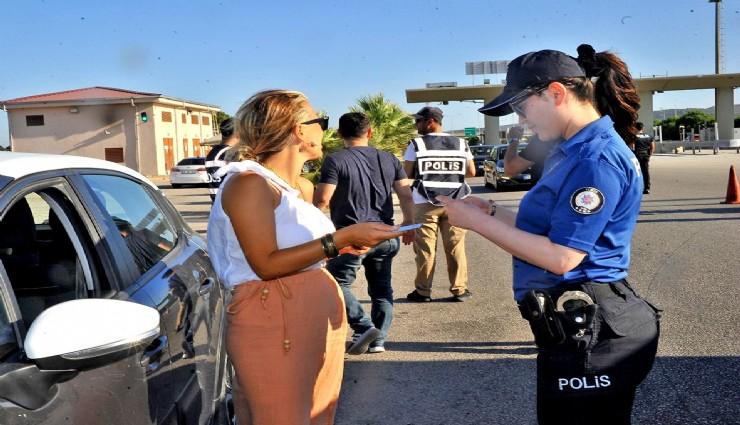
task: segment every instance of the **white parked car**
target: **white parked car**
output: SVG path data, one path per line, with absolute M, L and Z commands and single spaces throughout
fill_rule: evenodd
M 201 185 L 210 183 L 212 179 L 205 166 L 205 157 L 190 157 L 182 160 L 174 167 L 170 171 L 169 175 L 171 186 L 174 188 L 178 188 L 184 185 Z

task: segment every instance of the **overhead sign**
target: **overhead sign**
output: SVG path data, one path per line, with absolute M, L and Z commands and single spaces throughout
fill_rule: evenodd
M 457 87 L 457 83 L 455 82 L 440 82 L 436 83 L 426 83 L 426 88 L 431 88 L 450 87 Z
M 466 75 L 505 74 L 507 71 L 510 61 L 501 60 L 497 61 L 489 61 L 467 62 L 465 64 Z
M 466 137 L 469 136 L 476 136 L 477 130 L 475 127 L 466 127 L 468 128 L 464 128 L 464 134 Z

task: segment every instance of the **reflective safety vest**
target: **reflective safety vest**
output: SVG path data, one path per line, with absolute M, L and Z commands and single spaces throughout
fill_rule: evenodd
M 418 193 L 433 203 L 438 195 L 448 196 L 455 199 L 462 199 L 470 194 L 471 190 L 465 180 L 468 158 L 467 145 L 463 139 L 447 135 L 427 135 L 420 138 L 415 138 L 411 142 L 414 147 L 417 158 L 415 172 L 415 180 L 412 187 L 416 188 Z

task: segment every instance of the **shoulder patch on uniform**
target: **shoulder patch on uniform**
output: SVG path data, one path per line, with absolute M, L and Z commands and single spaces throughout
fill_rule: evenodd
M 574 192 L 571 198 L 571 207 L 578 213 L 587 215 L 594 214 L 600 211 L 603 207 L 605 199 L 603 193 L 595 187 L 585 187 L 579 189 Z

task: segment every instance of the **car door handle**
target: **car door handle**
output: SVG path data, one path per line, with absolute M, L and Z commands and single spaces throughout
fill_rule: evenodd
M 216 288 L 216 284 L 215 279 L 211 278 L 206 278 L 198 289 L 198 294 L 201 296 L 208 294 Z
M 158 369 L 160 365 L 160 361 L 167 345 L 167 336 L 164 335 L 154 339 L 144 352 L 140 361 L 140 365 L 146 369 L 148 374 L 152 373 Z

